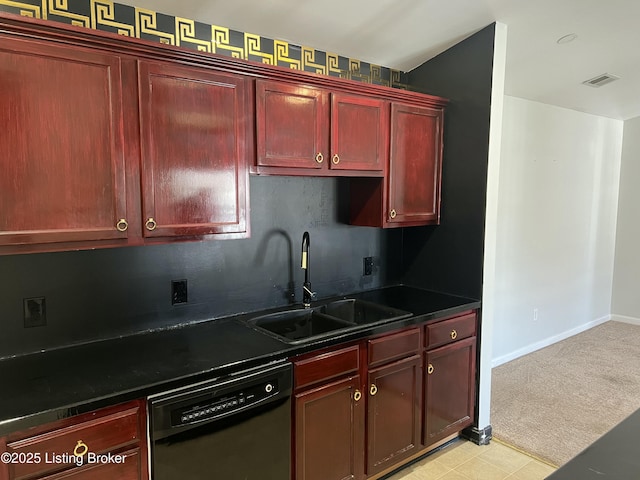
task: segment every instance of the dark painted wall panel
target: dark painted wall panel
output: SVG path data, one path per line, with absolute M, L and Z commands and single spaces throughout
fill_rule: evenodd
M 307 229 L 311 236 L 310 270 L 312 285 L 320 298 L 373 288 L 397 281 L 401 273 L 400 259 L 402 232 L 348 225 L 348 179 L 288 177 L 251 177 L 252 238 L 244 240 L 222 240 L 100 250 L 22 255 L 0 257 L 0 357 L 24 353 L 232 314 L 283 305 L 289 302 L 289 291 L 293 285 L 297 303 L 301 301 L 303 272 L 300 268 L 301 234 Z M 22 298 L 46 296 L 47 327 L 23 328 Z M 189 304 L 171 306 L 171 280 L 187 278 Z M 362 259 L 366 255 L 377 259 L 373 277 L 362 277 Z
M 408 73 L 410 88 L 442 96 L 451 99 L 445 115 L 441 226 L 405 229 L 403 248 L 405 272 L 403 282 L 439 291 L 480 299 L 482 295 L 482 267 L 484 247 L 484 232 L 492 72 L 495 25 L 491 25 Z

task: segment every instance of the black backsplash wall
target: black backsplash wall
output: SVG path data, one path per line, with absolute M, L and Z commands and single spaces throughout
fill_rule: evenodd
M 312 286 L 320 298 L 369 289 L 396 282 L 401 275 L 402 230 L 348 226 L 348 179 L 291 177 L 252 177 L 250 181 L 251 195 L 251 238 L 242 240 L 222 240 L 82 251 L 8 256 L 0 257 L 0 358 L 78 343 L 288 304 L 292 287 L 296 302 L 301 302 L 301 287 L 304 272 L 300 268 L 301 236 L 306 229 L 311 235 L 310 270 Z M 47 327 L 23 328 L 23 298 L 46 296 Z M 171 280 L 188 279 L 189 304 L 171 306 Z M 362 277 L 362 260 L 366 256 L 374 257 L 374 275 Z
M 494 23 L 408 73 L 411 88 L 449 98 L 450 102 L 445 111 L 441 222 L 440 226 L 405 229 L 403 248 L 406 273 L 403 277 L 404 282 L 434 290 L 478 299 L 482 298 L 482 285 L 490 113 L 495 27 Z

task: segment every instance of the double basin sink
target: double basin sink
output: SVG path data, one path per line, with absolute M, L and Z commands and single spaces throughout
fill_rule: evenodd
M 327 337 L 343 331 L 392 321 L 410 317 L 412 313 L 366 301 L 355 299 L 341 299 L 311 308 L 302 308 L 285 310 L 255 317 L 246 320 L 247 324 L 253 328 L 275 337 L 284 342 L 292 344 L 299 344 Z

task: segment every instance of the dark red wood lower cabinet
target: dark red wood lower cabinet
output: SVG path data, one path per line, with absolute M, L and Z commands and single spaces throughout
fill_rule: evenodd
M 425 400 L 424 433 L 423 444 L 428 446 L 461 430 L 473 422 L 475 401 L 476 337 L 471 337 L 439 348 L 427 351 L 425 363 Z
M 418 451 L 420 439 L 421 356 L 417 355 L 370 371 L 368 376 L 369 384 L 367 416 L 367 475 L 378 473 Z
M 296 459 L 295 480 L 341 480 L 362 478 L 363 452 L 361 447 L 363 443 L 362 433 L 363 429 L 364 399 L 360 391 L 360 376 L 355 376 L 319 387 L 296 395 L 295 400 L 296 417 L 295 422 L 295 453 Z
M 0 440 L 0 452 L 6 452 L 15 460 L 8 462 L 0 462 L 0 480 L 60 480 L 64 479 L 83 480 L 148 480 L 146 405 L 145 399 L 141 399 L 67 418 L 19 432 L 15 432 Z M 73 455 L 82 455 L 82 462 L 75 462 Z
M 371 480 L 378 479 L 455 437 L 461 430 L 472 424 L 474 416 L 476 381 L 476 335 L 458 340 L 458 330 L 462 337 L 475 330 L 476 315 L 465 312 L 457 316 L 372 337 L 359 343 L 311 352 L 294 359 L 296 384 L 294 420 L 294 480 Z M 431 349 L 427 338 L 440 347 Z M 441 338 L 440 330 L 447 333 L 446 340 Z
M 8 480 L 9 476 L 8 464 L 0 461 L 0 480 Z M 0 454 L 6 452 L 6 438 L 0 438 Z
M 97 463 L 86 465 L 82 467 L 50 476 L 44 477 L 41 480 L 136 480 L 140 479 L 140 472 L 143 462 L 147 461 L 141 457 L 139 448 L 116 454 L 122 458 L 118 458 L 118 462 L 114 461 L 107 463 Z

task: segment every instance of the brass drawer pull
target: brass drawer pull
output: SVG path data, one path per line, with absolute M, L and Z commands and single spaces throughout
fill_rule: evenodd
M 396 211 L 394 210 L 396 209 L 392 209 L 389 214 L 391 219 L 394 219 L 397 215 Z
M 377 394 L 378 390 L 377 386 L 375 384 L 371 384 L 370 391 L 371 396 L 375 396 Z
M 116 225 L 116 229 L 121 232 L 125 232 L 128 228 L 128 222 L 123 218 L 119 220 Z
M 334 156 L 332 158 L 332 163 L 336 165 L 340 162 L 340 158 L 339 158 L 338 154 L 334 154 Z
M 457 338 L 457 334 L 458 335 L 456 330 L 454 329 L 453 329 L 450 334 L 451 339 L 454 340 Z
M 157 222 L 151 217 L 146 221 L 145 226 L 147 229 L 147 230 L 151 231 L 155 230 L 157 226 Z
M 434 368 L 432 364 L 428 364 L 428 366 L 427 371 L 430 376 L 434 371 Z
M 359 390 L 355 390 L 354 395 L 354 401 L 358 402 L 361 399 L 362 395 L 360 391 Z
M 315 158 L 315 159 L 318 164 L 321 164 L 323 161 L 323 157 L 322 153 L 318 152 Z
M 82 457 L 83 456 L 87 453 L 89 449 L 87 445 L 81 440 L 78 440 L 73 452 L 74 456 L 78 457 Z

